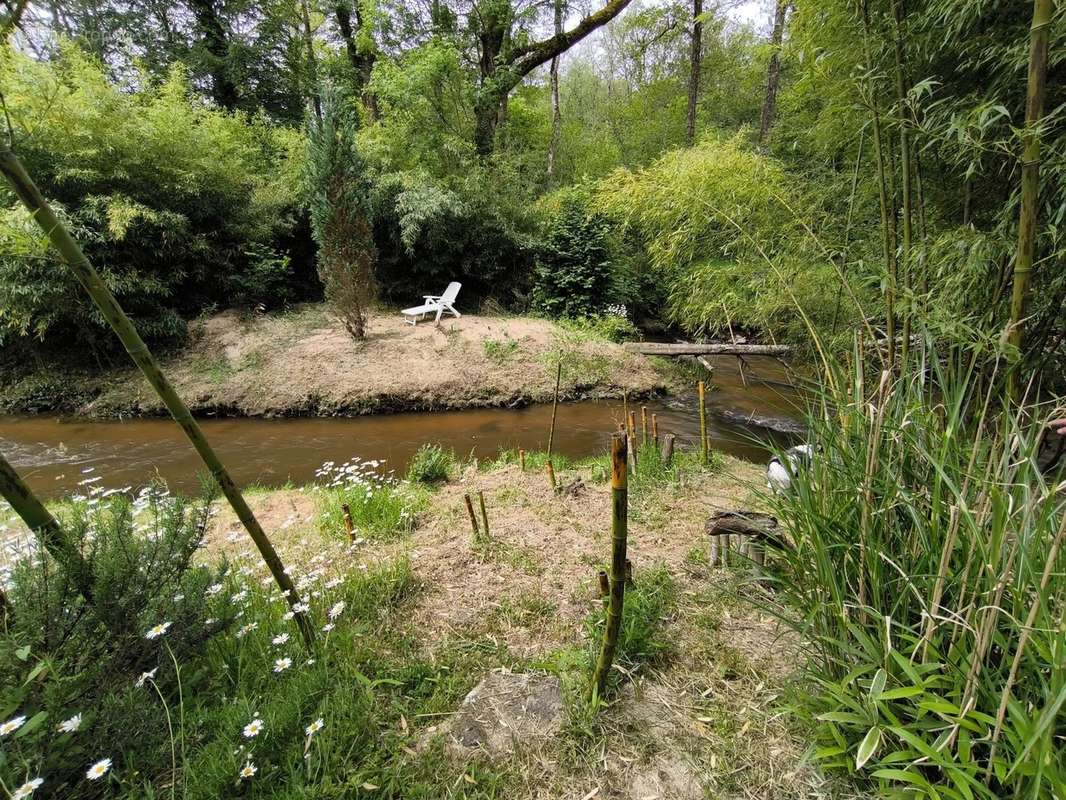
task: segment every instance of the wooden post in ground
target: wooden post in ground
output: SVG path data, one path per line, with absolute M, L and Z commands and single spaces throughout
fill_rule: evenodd
M 642 431 L 641 446 L 646 445 L 648 440 L 648 434 L 649 430 L 648 425 L 648 414 L 646 406 L 641 406 L 641 423 Z
M 561 376 L 562 363 L 560 358 L 557 368 L 557 373 L 554 392 L 552 413 L 547 450 L 547 470 L 549 477 L 551 486 L 554 491 L 557 488 L 552 460 L 552 452 L 557 413 Z
M 526 466 L 526 454 L 524 449 L 519 449 L 518 453 L 521 471 L 525 472 Z
M 665 465 L 670 465 L 674 454 L 675 434 L 671 433 L 664 434 L 661 446 L 660 455 L 661 462 Z
M 706 410 L 705 393 L 705 386 L 703 381 L 698 381 L 698 394 L 700 429 L 700 450 L 702 463 L 706 464 L 708 459 L 707 436 Z
M 622 436 L 615 434 L 612 438 L 611 454 L 612 460 L 612 529 L 611 533 L 612 547 L 610 574 L 610 594 L 603 639 L 593 678 L 591 692 L 594 701 L 603 696 L 617 647 L 618 636 L 623 617 L 626 570 L 628 501 L 627 454 L 627 441 Z
M 605 570 L 600 570 L 598 573 L 598 577 L 599 595 L 601 599 L 606 598 L 610 595 L 610 587 L 608 575 Z
M 470 495 L 467 492 L 464 497 L 466 507 L 472 528 L 473 535 L 473 539 L 476 545 L 480 538 L 478 525 Z
M 552 461 L 549 459 L 546 463 L 546 470 L 552 491 L 557 490 L 557 481 Z
M 653 413 L 651 418 L 652 420 L 652 438 L 655 445 L 658 446 L 659 440 L 658 426 L 657 419 L 657 414 Z
M 636 411 L 630 411 L 628 418 L 627 450 L 630 469 L 633 474 L 636 475 L 637 465 L 637 458 L 638 454 L 637 450 L 636 429 Z
M 625 581 L 627 586 L 631 587 L 634 581 L 633 572 L 633 566 L 631 560 L 626 559 L 625 564 Z
M 479 489 L 478 493 L 481 516 L 483 531 L 483 536 L 486 541 L 490 538 L 490 530 L 487 516 L 485 500 L 483 491 Z
M 354 544 L 354 529 L 351 515 L 350 506 L 347 504 L 342 504 L 342 508 L 343 518 L 349 544 Z

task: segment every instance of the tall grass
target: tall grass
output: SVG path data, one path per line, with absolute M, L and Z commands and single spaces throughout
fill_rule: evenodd
M 1059 713 L 1066 699 L 1066 633 L 1061 544 L 1066 533 L 1062 476 L 1043 475 L 1036 459 L 1043 422 L 1030 411 L 1006 409 L 978 387 L 985 383 L 965 356 L 923 353 L 924 372 L 868 378 L 861 352 L 854 351 L 849 366 L 831 365 L 824 394 L 816 401 L 810 420 L 811 435 L 820 448 L 810 471 L 799 471 L 791 492 L 770 501 L 794 538 L 795 550 L 785 555 L 778 583 L 784 613 L 811 645 L 803 707 L 817 723 L 822 763 L 862 773 L 894 796 L 945 798 L 1066 797 L 1066 724 Z

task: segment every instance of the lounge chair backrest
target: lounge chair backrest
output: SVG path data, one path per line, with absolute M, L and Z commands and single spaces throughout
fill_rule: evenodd
M 461 283 L 457 282 L 450 282 L 441 298 L 441 302 L 448 304 L 454 303 L 461 287 Z

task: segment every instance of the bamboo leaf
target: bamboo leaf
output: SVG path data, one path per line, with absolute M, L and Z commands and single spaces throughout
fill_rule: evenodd
M 861 769 L 874 754 L 879 746 L 882 734 L 880 728 L 874 725 L 867 733 L 860 744 L 856 756 L 856 769 Z

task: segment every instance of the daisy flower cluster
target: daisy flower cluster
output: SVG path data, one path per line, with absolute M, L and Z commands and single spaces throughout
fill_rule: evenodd
M 330 461 L 325 462 L 315 473 L 321 490 L 339 490 L 353 510 L 357 507 L 367 507 L 381 512 L 380 522 L 370 527 L 384 526 L 389 529 L 401 529 L 410 526 L 414 520 L 414 511 L 409 500 L 405 497 L 391 494 L 402 483 L 396 478 L 394 470 L 383 471 L 384 462 L 376 460 L 362 460 L 356 456 L 341 464 Z M 321 522 L 333 528 L 337 527 L 334 509 L 321 515 Z M 353 530 L 354 538 L 349 549 L 353 549 L 366 542 L 357 526 Z M 388 501 L 395 499 L 396 505 Z

